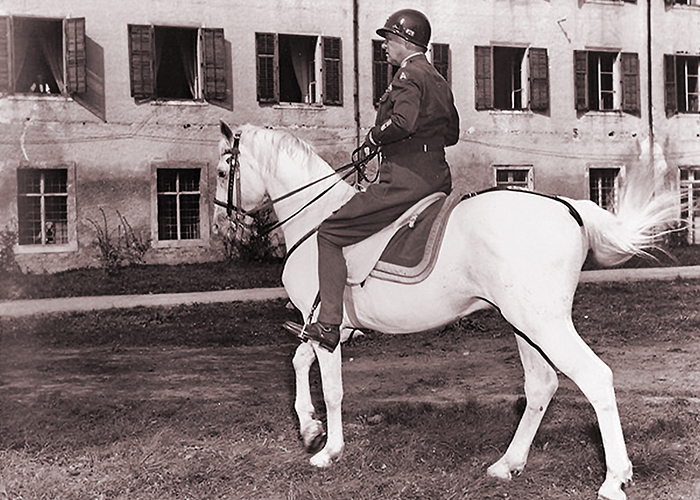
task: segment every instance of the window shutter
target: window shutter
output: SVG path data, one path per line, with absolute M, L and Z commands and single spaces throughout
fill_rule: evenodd
M 574 51 L 575 65 L 575 104 L 578 111 L 588 111 L 588 100 L 587 83 L 588 76 L 587 72 L 588 66 L 588 51 Z
M 491 109 L 493 107 L 492 90 L 492 55 L 490 46 L 475 46 L 475 106 L 477 110 Z
M 323 67 L 323 103 L 326 105 L 343 105 L 342 84 L 342 44 L 340 38 L 332 37 L 322 37 Z
M 65 69 L 66 89 L 69 94 L 80 93 L 85 93 L 87 89 L 86 76 L 86 53 L 85 22 L 85 18 L 70 18 L 64 20 L 65 65 Z
M 529 48 L 530 94 L 530 109 L 534 111 L 549 111 L 549 88 L 548 65 L 548 57 L 547 50 L 542 48 Z
M 203 96 L 205 100 L 223 101 L 227 98 L 226 59 L 226 51 L 224 35 L 224 30 L 220 28 L 202 28 L 201 33 L 203 61 Z
M 390 65 L 386 59 L 386 53 L 382 46 L 383 42 L 378 40 L 372 40 L 372 46 L 373 52 L 372 56 L 373 66 L 373 103 L 376 107 L 385 92 L 392 79 L 392 75 L 390 69 Z
M 433 43 L 431 48 L 432 56 L 432 64 L 448 83 L 450 82 L 449 53 L 449 44 L 443 44 Z
M 277 34 L 273 33 L 256 33 L 257 77 L 257 97 L 259 102 L 264 103 L 275 103 L 279 102 L 279 85 L 278 40 Z
M 153 61 L 155 52 L 154 47 L 155 42 L 154 37 L 154 30 L 152 26 L 144 25 L 129 25 L 129 46 L 130 66 L 131 88 L 131 96 L 137 99 L 149 99 L 155 97 L 155 78 Z
M 641 110 L 640 101 L 640 85 L 639 64 L 638 55 L 635 53 L 621 53 L 622 79 L 622 111 L 629 113 L 639 115 Z
M 678 108 L 676 74 L 676 59 L 675 55 L 664 55 L 664 72 L 665 94 L 665 105 L 666 115 L 670 117 L 678 113 Z
M 12 88 L 11 81 L 10 60 L 10 16 L 0 16 L 0 93 L 9 93 Z

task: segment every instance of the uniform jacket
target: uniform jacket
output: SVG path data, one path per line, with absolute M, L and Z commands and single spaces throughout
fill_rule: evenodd
M 380 100 L 375 125 L 368 134 L 368 140 L 374 144 L 384 146 L 401 141 L 433 141 L 445 146 L 456 144 L 459 138 L 459 117 L 453 101 L 453 95 L 448 83 L 426 59 L 425 54 L 419 53 L 406 59 L 394 76 L 392 82 Z

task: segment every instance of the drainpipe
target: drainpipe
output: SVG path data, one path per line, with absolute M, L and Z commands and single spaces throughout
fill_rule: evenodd
M 647 77 L 648 97 L 647 101 L 648 113 L 648 128 L 651 166 L 654 166 L 654 156 L 655 134 L 654 125 L 653 102 L 652 70 L 653 66 L 652 61 L 652 16 L 651 12 L 652 6 L 652 0 L 647 0 L 647 53 Z
M 353 54 L 354 88 L 353 99 L 354 97 L 354 111 L 356 147 L 360 145 L 361 124 L 360 119 L 359 88 L 359 47 L 359 37 L 358 0 L 353 0 Z

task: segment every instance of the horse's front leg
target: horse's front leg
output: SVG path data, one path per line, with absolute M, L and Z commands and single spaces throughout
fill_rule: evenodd
M 328 437 L 326 444 L 323 449 L 311 458 L 311 464 L 320 467 L 329 467 L 335 459 L 339 458 L 344 448 L 344 443 L 341 408 L 343 395 L 341 345 L 336 348 L 333 353 L 329 353 L 314 343 L 314 347 L 319 364 L 325 404 L 326 404 Z
M 293 365 L 295 370 L 296 384 L 295 410 L 299 419 L 300 431 L 305 449 L 311 453 L 315 453 L 325 444 L 326 436 L 321 422 L 314 418 L 315 410 L 311 397 L 310 382 L 310 368 L 315 360 L 316 355 L 311 344 L 307 342 L 299 345 L 293 359 Z

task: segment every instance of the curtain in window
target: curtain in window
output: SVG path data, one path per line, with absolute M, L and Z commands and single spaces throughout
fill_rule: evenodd
M 33 37 L 32 31 L 29 26 L 29 21 L 21 18 L 12 18 L 13 29 L 14 61 L 13 87 L 16 88 L 19 78 L 22 73 L 28 54 L 28 49 Z
M 194 68 L 195 55 L 194 50 L 194 45 L 192 42 L 192 38 L 188 36 L 178 36 L 177 40 L 180 51 L 179 50 L 186 80 L 192 96 L 197 96 Z
M 313 43 L 313 38 L 292 36 L 288 38 L 292 62 L 296 78 L 300 88 L 302 96 L 302 102 L 306 103 L 310 103 L 314 101 L 314 96 L 310 96 L 310 92 L 309 85 L 312 80 L 310 73 L 312 67 L 314 55 L 313 47 L 310 41 Z
M 58 37 L 50 36 L 39 36 L 35 31 L 33 34 L 34 39 L 38 41 L 43 55 L 49 65 L 53 78 L 56 82 L 59 88 L 59 93 L 65 93 L 65 86 L 63 76 L 63 58 L 62 33 L 60 30 Z M 55 27 L 60 29 L 61 25 L 52 23 L 51 29 Z M 49 26 L 47 25 L 45 31 L 48 31 Z M 35 30 L 41 29 L 38 25 Z

